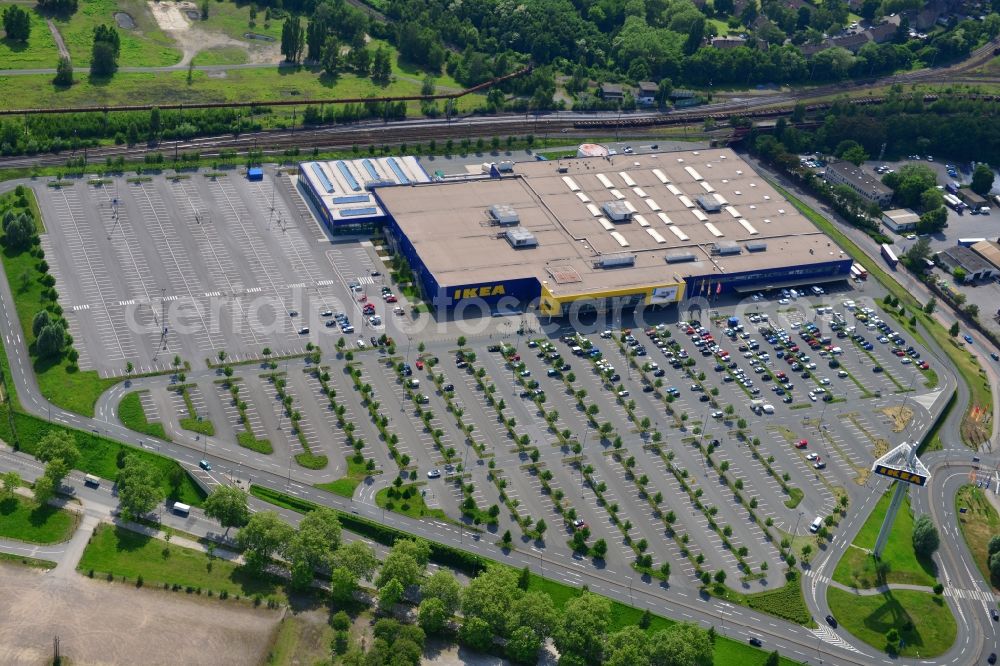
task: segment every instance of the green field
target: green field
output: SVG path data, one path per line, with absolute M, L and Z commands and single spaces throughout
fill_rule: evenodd
M 31 22 L 30 34 L 27 45 L 16 43 L 6 39 L 0 40 L 0 68 L 9 69 L 48 68 L 54 68 L 58 60 L 58 48 L 43 16 L 35 9 L 21 4 L 22 8 L 29 11 Z M 11 3 L 0 3 L 0 15 Z
M 140 392 L 136 391 L 126 394 L 118 405 L 118 416 L 122 423 L 131 430 L 169 441 L 162 423 L 158 422 L 149 422 L 143 409 L 140 398 Z
M 913 551 L 912 544 L 913 515 L 907 498 L 898 513 L 882 557 L 891 566 L 886 582 L 934 586 L 937 581 L 933 562 L 921 561 Z M 881 497 L 852 544 L 838 563 L 832 579 L 845 585 L 863 589 L 877 587 L 873 558 L 867 552 L 873 548 L 892 495 L 888 492 Z
M 160 29 L 147 6 L 142 0 L 87 0 L 79 3 L 78 11 L 68 18 L 56 18 L 55 22 L 66 45 L 79 78 L 86 78 L 85 67 L 89 67 L 93 38 L 93 30 L 97 25 L 104 24 L 117 27 L 114 16 L 115 11 L 129 12 L 138 26 L 135 30 L 118 29 L 121 41 L 119 66 L 164 66 L 179 63 L 182 54 L 174 45 L 174 41 Z M 53 60 L 47 67 L 56 66 Z
M 84 77 L 77 77 L 77 82 L 69 89 L 56 89 L 51 82 L 51 75 L 37 75 L 0 77 L 0 94 L 6 107 L 110 105 L 174 102 L 232 102 L 258 100 L 263 101 L 297 99 L 359 98 L 419 94 L 421 85 L 418 80 L 400 79 L 384 87 L 376 85 L 369 79 L 343 73 L 335 81 L 304 68 L 281 68 L 275 67 L 229 70 L 222 72 L 193 71 L 191 84 L 187 83 L 188 71 L 160 73 L 118 73 L 108 81 L 93 82 Z M 464 111 L 481 106 L 483 97 L 479 95 L 470 95 L 457 100 L 458 109 Z M 419 113 L 419 105 L 415 103 L 407 109 L 412 116 Z
M 231 596 L 251 597 L 259 595 L 285 603 L 287 599 L 284 587 L 278 579 L 268 576 L 251 575 L 235 564 L 226 560 L 210 557 L 207 553 L 181 547 L 137 533 L 108 525 L 100 525 L 85 550 L 77 569 L 85 574 L 94 569 L 95 576 L 111 573 L 118 577 L 124 576 L 133 581 L 141 575 L 146 586 L 161 587 L 166 583 L 201 589 L 206 594 L 211 589 L 215 595 L 224 590 Z
M 427 506 L 421 493 L 422 486 L 417 484 L 404 484 L 399 489 L 400 493 L 410 488 L 412 495 L 407 499 L 389 497 L 389 488 L 383 488 L 376 493 L 376 504 L 380 507 L 413 518 L 435 518 L 448 523 L 455 521 L 440 509 L 431 508 Z
M 992 580 L 988 564 L 988 542 L 993 536 L 1000 535 L 1000 517 L 985 494 L 983 490 L 971 484 L 962 486 L 956 496 L 956 509 L 955 514 L 959 519 L 959 524 L 964 538 L 984 579 L 988 582 Z M 959 513 L 958 508 L 966 508 L 965 514 Z
M 929 658 L 941 654 L 950 648 L 956 637 L 957 625 L 943 598 L 927 593 L 903 590 L 870 596 L 860 596 L 830 586 L 826 596 L 832 613 L 838 620 L 843 628 L 870 645 L 884 651 L 886 644 L 886 632 L 895 627 L 905 642 L 901 655 L 907 657 Z
M 224 65 L 241 64 L 246 63 L 248 59 L 248 55 L 245 49 L 235 46 L 222 46 L 211 48 L 198 52 L 193 61 L 195 66 L 212 65 Z
M 66 541 L 72 536 L 78 521 L 77 514 L 48 505 L 40 505 L 32 499 L 16 495 L 14 497 L 0 501 L 0 536 L 38 544 L 52 544 Z
M 255 27 L 249 27 L 249 14 L 250 8 L 248 4 L 237 4 L 233 2 L 214 2 L 209 5 L 209 16 L 207 20 L 197 22 L 197 26 L 206 31 L 220 33 L 241 41 L 249 42 L 244 33 L 251 32 L 256 34 L 269 36 L 279 41 L 281 36 L 282 21 L 272 20 L 269 25 L 265 26 L 264 18 L 265 12 L 263 6 L 259 9 Z M 307 22 L 303 22 L 303 29 L 307 26 Z M 260 41 L 260 45 L 268 42 Z

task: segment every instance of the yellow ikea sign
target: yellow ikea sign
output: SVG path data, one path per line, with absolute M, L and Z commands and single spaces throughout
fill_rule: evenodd
M 457 300 L 469 298 L 482 298 L 505 295 L 505 287 L 501 284 L 499 285 L 486 285 L 478 287 L 458 289 L 454 291 L 453 299 Z
M 873 471 L 877 474 L 907 482 L 912 484 L 921 486 L 925 485 L 927 478 L 921 475 L 888 467 L 884 465 L 876 465 Z

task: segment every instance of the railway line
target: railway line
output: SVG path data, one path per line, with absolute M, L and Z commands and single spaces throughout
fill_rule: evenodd
M 976 83 L 1000 82 L 1000 77 L 964 75 L 997 54 L 998 42 L 988 42 L 961 62 L 947 67 L 913 71 L 879 79 L 858 80 L 848 84 L 834 84 L 749 98 L 736 98 L 684 110 L 632 114 L 604 113 L 592 116 L 570 113 L 527 115 L 516 114 L 442 119 L 420 119 L 396 121 L 366 121 L 350 124 L 296 129 L 268 130 L 231 135 L 204 137 L 155 145 L 105 146 L 83 150 L 88 160 L 124 159 L 128 161 L 142 160 L 149 152 L 197 153 L 207 157 L 217 156 L 223 149 L 241 152 L 258 151 L 265 155 L 282 155 L 290 149 L 352 150 L 355 146 L 413 144 L 441 140 L 467 138 L 471 141 L 480 138 L 553 134 L 592 135 L 594 130 L 628 130 L 631 134 L 653 132 L 663 127 L 702 123 L 707 120 L 726 121 L 735 116 L 753 119 L 765 119 L 784 115 L 794 105 L 868 87 L 941 81 Z M 79 150 L 72 153 L 53 153 L 0 158 L 0 168 L 23 168 L 64 165 L 68 158 L 81 156 Z M 883 103 L 884 96 L 870 95 L 849 99 L 850 104 L 863 106 Z M 815 102 L 806 106 L 807 113 L 814 113 L 830 107 L 833 102 Z M 1000 96 L 963 92 L 966 98 L 1000 101 Z M 297 105 L 338 103 L 346 100 L 299 101 Z M 924 96 L 925 101 L 931 102 L 938 97 L 932 93 Z M 38 113 L 48 113 L 52 110 L 34 110 Z

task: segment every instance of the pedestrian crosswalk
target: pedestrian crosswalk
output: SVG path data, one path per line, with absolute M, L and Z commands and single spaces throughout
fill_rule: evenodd
M 374 278 L 370 276 L 364 276 L 357 278 L 359 284 L 366 285 L 371 285 L 375 284 Z
M 995 600 L 991 593 L 981 590 L 967 590 L 956 588 L 946 588 L 944 595 L 959 599 L 973 599 L 993 604 Z
M 829 627 L 825 625 L 821 625 L 816 628 L 808 630 L 815 636 L 826 643 L 860 654 L 860 651 L 840 636 Z

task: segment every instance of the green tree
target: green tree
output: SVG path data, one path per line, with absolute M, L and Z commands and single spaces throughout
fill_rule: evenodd
M 332 601 L 342 604 L 350 603 L 353 599 L 353 595 L 357 587 L 357 576 L 345 567 L 336 567 L 331 571 L 330 578 L 330 590 Z
M 340 51 L 340 44 L 334 36 L 331 35 L 326 38 L 321 55 L 321 62 L 324 73 L 331 77 L 335 77 L 338 74 L 341 62 Z
M 432 597 L 423 599 L 418 608 L 418 622 L 421 628 L 428 634 L 437 634 L 442 632 L 450 615 L 445 608 L 445 606 L 441 599 Z
M 505 636 L 507 632 L 507 624 L 511 607 L 523 594 L 517 584 L 518 576 L 516 572 L 506 567 L 490 566 L 469 583 L 463 594 L 462 603 L 462 610 L 465 617 L 476 616 L 486 621 L 494 634 Z
M 850 148 L 843 153 L 842 158 L 847 161 L 852 163 L 857 166 L 859 166 L 870 157 L 869 156 L 861 145 L 857 145 Z
M 391 56 L 387 48 L 381 47 L 376 50 L 371 71 L 371 77 L 374 82 L 383 85 L 388 84 L 391 78 Z
M 970 186 L 973 191 L 982 196 L 986 196 L 992 188 L 994 180 L 994 173 L 990 166 L 983 163 L 978 163 L 974 169 Z
M 27 44 L 30 34 L 30 16 L 26 10 L 16 5 L 11 5 L 4 10 L 2 20 L 7 40 Z
M 956 320 L 949 329 L 949 334 L 953 337 L 957 336 L 960 330 L 960 324 Z
M 15 471 L 10 471 L 0 475 L 0 479 L 2 479 L 2 498 L 7 499 L 13 497 L 16 490 L 21 484 L 21 476 Z
M 896 172 L 883 176 L 883 183 L 894 190 L 897 201 L 904 206 L 914 208 L 920 204 L 922 194 L 929 188 L 934 188 L 936 184 L 936 176 L 933 170 L 922 164 L 909 164 L 902 167 Z
M 232 527 L 242 527 L 249 519 L 249 510 L 247 502 L 247 494 L 239 488 L 232 486 L 220 485 L 205 499 L 204 510 L 206 515 L 217 520 L 228 531 Z
M 935 187 L 926 189 L 921 195 L 920 200 L 921 209 L 926 212 L 927 211 L 935 210 L 944 206 L 944 201 L 942 193 Z
M 656 632 L 650 640 L 650 659 L 653 664 L 663 664 L 693 666 L 710 666 L 713 662 L 713 647 L 708 632 L 695 625 L 688 623 L 678 623 L 666 629 Z
M 918 556 L 928 558 L 937 550 L 940 542 L 940 538 L 937 530 L 930 518 L 928 514 L 921 514 L 914 522 L 912 536 L 912 542 L 914 550 Z
M 378 560 L 372 548 L 363 541 L 357 540 L 346 544 L 337 549 L 333 556 L 334 566 L 343 568 L 349 571 L 356 579 L 363 578 L 367 581 L 370 581 L 378 565 Z
M 547 594 L 541 592 L 534 591 L 526 593 L 515 601 L 510 609 L 509 627 L 526 627 L 539 637 L 544 638 L 551 635 L 558 621 L 558 614 L 551 597 Z
M 525 664 L 536 664 L 538 660 L 538 653 L 542 645 L 542 639 L 528 627 L 520 626 L 512 632 L 511 636 L 506 645 L 506 652 L 508 657 L 516 663 Z
M 649 663 L 650 639 L 646 632 L 638 626 L 630 625 L 608 636 L 604 649 L 602 664 L 610 666 L 633 666 L 637 664 Z
M 303 590 L 312 582 L 316 568 L 329 566 L 332 560 L 332 556 L 340 542 L 341 530 L 337 514 L 331 509 L 321 507 L 310 512 L 301 521 L 298 529 L 283 547 L 283 555 L 290 562 L 293 586 Z
M 59 61 L 56 65 L 56 75 L 52 82 L 53 84 L 62 88 L 67 88 L 73 84 L 73 63 L 65 56 L 60 56 Z
M 563 615 L 553 637 L 555 645 L 561 654 L 573 655 L 589 663 L 597 663 L 600 659 L 611 612 L 610 602 L 605 598 L 585 591 L 582 595 L 572 599 L 565 604 Z
M 247 523 L 237 534 L 237 541 L 244 554 L 246 565 L 251 570 L 261 571 L 269 563 L 271 556 L 281 552 L 284 546 L 290 539 L 294 531 L 292 527 L 288 525 L 274 511 L 266 511 L 253 514 Z
M 119 473 L 117 483 L 118 487 L 119 507 L 122 514 L 126 519 L 134 519 L 153 510 L 159 502 L 163 500 L 164 495 L 159 483 L 155 469 L 150 465 L 136 456 L 130 455 L 126 457 L 124 466 Z
M 30 213 L 24 212 L 15 214 L 11 211 L 3 218 L 4 244 L 13 251 L 20 251 L 29 247 L 37 236 L 33 219 Z
M 421 562 L 419 554 L 410 544 L 418 543 L 410 540 L 401 540 L 396 542 L 382 565 L 375 585 L 380 589 L 393 579 L 397 580 L 405 589 L 417 583 L 423 574 L 426 566 L 426 558 Z
M 73 467 L 78 461 L 80 454 L 75 438 L 71 432 L 63 430 L 48 430 L 36 444 L 36 457 L 43 462 L 47 462 L 58 459 L 64 461 L 68 467 Z
M 66 332 L 64 327 L 58 322 L 52 322 L 41 329 L 35 343 L 35 350 L 40 358 L 55 358 L 61 355 L 66 345 Z
M 380 609 L 384 611 L 389 611 L 404 598 L 404 587 L 399 580 L 392 578 L 379 591 L 379 595 L 378 604 Z
M 460 641 L 473 649 L 481 652 L 485 652 L 491 648 L 493 643 L 493 635 L 489 624 L 481 618 L 474 616 L 466 617 L 460 630 L 459 635 Z
M 117 30 L 112 26 L 102 24 L 94 27 L 91 63 L 91 74 L 100 77 L 111 76 L 117 69 L 120 50 L 120 37 Z
M 421 595 L 424 600 L 433 598 L 438 599 L 442 602 L 445 612 L 449 615 L 454 614 L 460 606 L 461 602 L 462 588 L 452 572 L 445 569 L 440 569 L 424 581 L 421 587 Z
M 281 37 L 280 50 L 286 61 L 293 63 L 297 63 L 300 61 L 305 44 L 305 38 L 300 18 L 297 15 L 286 19 L 283 24 Z
M 920 238 L 903 254 L 903 258 L 908 266 L 915 267 L 922 267 L 926 259 L 930 258 L 931 252 L 930 242 L 928 238 Z
M 780 662 L 780 653 L 776 650 L 769 653 L 769 654 L 763 666 L 779 666 Z

